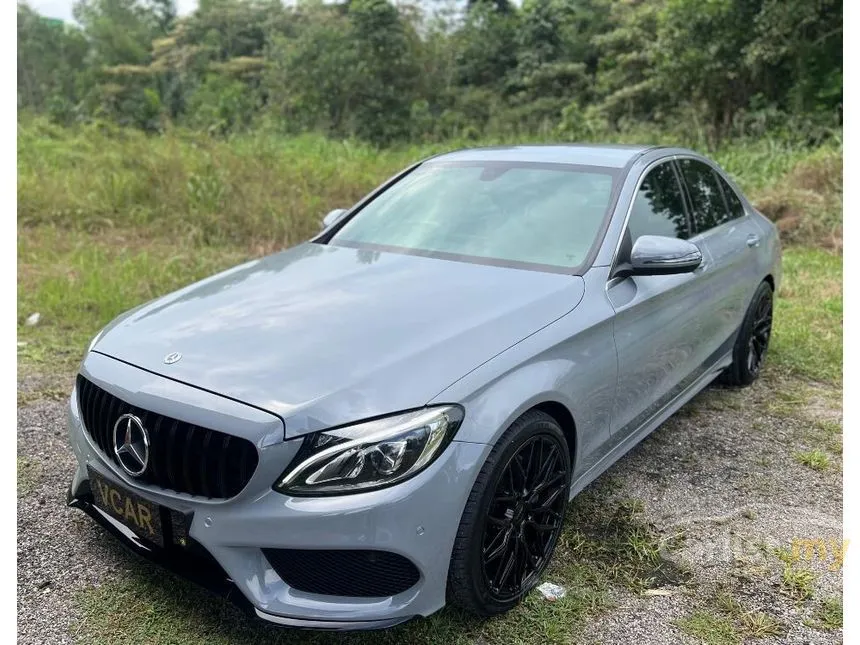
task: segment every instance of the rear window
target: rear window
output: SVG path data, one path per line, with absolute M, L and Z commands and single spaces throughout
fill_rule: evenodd
M 745 210 L 741 201 L 737 194 L 734 190 L 723 177 L 717 174 L 718 179 L 723 190 L 729 213 L 731 219 L 736 219 L 745 216 Z
M 516 264 L 533 264 L 564 268 L 576 267 L 584 262 L 597 236 L 609 208 L 617 171 L 610 168 L 559 164 L 509 162 L 440 162 L 424 163 L 372 200 L 331 237 L 328 243 L 478 261 L 486 259 Z
M 721 189 L 716 174 L 709 165 L 696 160 L 688 159 L 681 159 L 679 163 L 692 204 L 694 228 L 697 233 L 702 233 L 731 219 L 725 203 Z

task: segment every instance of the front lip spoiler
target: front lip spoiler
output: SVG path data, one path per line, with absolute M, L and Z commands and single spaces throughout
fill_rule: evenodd
M 270 614 L 255 607 L 254 612 L 257 617 L 271 623 L 287 627 L 296 627 L 304 629 L 339 631 L 376 630 L 389 628 L 410 620 L 413 617 L 399 617 L 381 620 L 365 621 L 345 621 L 323 620 L 313 620 L 301 618 L 296 618 Z
M 215 560 L 209 556 L 211 566 L 199 567 L 199 558 L 189 558 L 186 550 L 151 547 L 137 539 L 118 522 L 97 508 L 93 503 L 88 480 L 83 480 L 75 491 L 70 486 L 67 492 L 67 505 L 82 510 L 117 539 L 126 550 L 146 560 L 164 568 L 231 602 L 249 616 L 279 626 L 313 630 L 338 631 L 356 631 L 386 629 L 410 620 L 411 616 L 365 621 L 345 621 L 301 618 L 272 614 L 254 607 Z

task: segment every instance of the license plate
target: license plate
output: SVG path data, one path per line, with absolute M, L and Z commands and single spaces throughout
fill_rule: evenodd
M 88 469 L 91 486 L 95 505 L 122 523 L 136 534 L 141 537 L 160 546 L 164 546 L 163 532 L 159 505 L 146 500 L 132 492 L 102 477 L 92 469 Z

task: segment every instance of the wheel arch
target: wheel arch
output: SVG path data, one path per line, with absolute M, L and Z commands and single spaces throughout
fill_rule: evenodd
M 575 464 L 576 448 L 577 450 L 576 423 L 574 417 L 567 406 L 555 400 L 548 400 L 535 405 L 527 411 L 532 410 L 538 410 L 552 417 L 562 429 L 566 439 L 570 456 L 571 465 Z
M 531 396 L 524 396 L 516 404 L 500 390 L 494 391 L 489 398 L 481 398 L 477 406 L 466 403 L 466 423 L 458 432 L 457 439 L 495 445 L 507 429 L 518 419 L 528 412 L 537 410 L 550 416 L 561 428 L 567 442 L 572 472 L 576 474 L 578 464 L 577 459 L 582 456 L 579 450 L 583 444 L 581 434 L 583 426 L 574 406 L 575 401 L 571 401 L 560 392 L 549 389 L 531 393 Z

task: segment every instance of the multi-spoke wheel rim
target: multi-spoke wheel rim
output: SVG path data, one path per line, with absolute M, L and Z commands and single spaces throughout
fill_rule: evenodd
M 748 347 L 748 368 L 751 374 L 757 374 L 761 368 L 767 349 L 771 332 L 772 324 L 772 299 L 769 297 L 762 297 L 758 303 L 753 316 L 753 324 Z
M 510 459 L 501 474 L 483 527 L 481 563 L 484 579 L 490 592 L 497 600 L 504 601 L 517 597 L 533 586 L 546 564 L 561 531 L 564 507 L 567 501 L 568 475 L 562 445 L 550 435 L 537 435 L 522 445 Z

